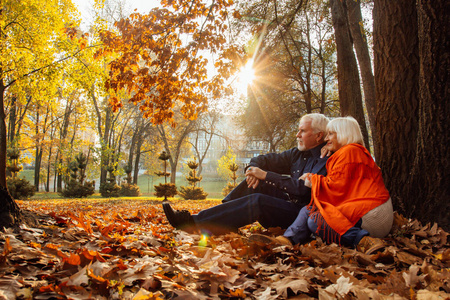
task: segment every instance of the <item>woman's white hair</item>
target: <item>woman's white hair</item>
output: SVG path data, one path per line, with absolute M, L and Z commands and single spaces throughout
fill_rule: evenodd
M 325 134 L 327 129 L 327 125 L 329 121 L 329 119 L 322 114 L 316 113 L 311 113 L 303 116 L 300 120 L 306 119 L 311 120 L 311 129 L 312 127 L 314 133 L 322 132 Z
M 327 126 L 327 131 L 336 132 L 337 140 L 342 146 L 354 143 L 360 144 L 364 146 L 363 136 L 359 125 L 357 121 L 352 117 L 340 117 L 331 120 Z

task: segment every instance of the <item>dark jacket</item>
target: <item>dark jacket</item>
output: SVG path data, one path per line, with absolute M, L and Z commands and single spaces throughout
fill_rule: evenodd
M 325 166 L 328 157 L 320 158 L 320 150 L 326 144 L 322 144 L 308 151 L 300 151 L 297 147 L 280 153 L 270 153 L 252 158 L 248 167 L 253 166 L 258 167 L 267 172 L 265 183 L 273 186 L 289 195 L 289 199 L 293 202 L 303 206 L 309 203 L 311 198 L 311 189 L 304 186 L 304 181 L 298 178 L 305 173 L 313 173 L 323 175 L 327 175 Z

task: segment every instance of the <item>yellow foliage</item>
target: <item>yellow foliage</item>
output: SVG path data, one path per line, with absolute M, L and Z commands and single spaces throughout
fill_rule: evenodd
M 233 173 L 230 169 L 230 165 L 231 165 L 235 164 L 236 160 L 236 155 L 232 150 L 230 147 L 227 151 L 226 155 L 222 156 L 218 161 L 218 165 L 217 170 L 218 174 L 223 178 L 228 180 L 232 174 Z

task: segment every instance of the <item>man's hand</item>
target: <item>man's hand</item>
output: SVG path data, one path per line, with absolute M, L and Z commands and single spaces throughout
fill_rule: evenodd
M 259 185 L 259 181 L 261 180 L 265 180 L 267 174 L 268 173 L 257 167 L 249 167 L 246 171 L 245 173 L 246 179 L 247 184 L 249 188 L 253 188 L 254 189 Z

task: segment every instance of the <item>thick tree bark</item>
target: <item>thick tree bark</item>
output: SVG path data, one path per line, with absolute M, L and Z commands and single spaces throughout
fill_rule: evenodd
M 369 141 L 367 128 L 364 115 L 358 68 L 354 52 L 348 24 L 345 3 L 340 0 L 330 0 L 331 7 L 332 21 L 335 32 L 335 38 L 337 50 L 338 82 L 339 96 L 341 115 L 354 117 L 358 122 L 361 128 L 366 147 L 370 150 L 369 145 Z
M 411 174 L 411 169 L 416 153 L 416 141 L 418 129 L 417 114 L 419 101 L 418 96 L 419 62 L 418 48 L 417 15 L 416 6 L 408 0 L 393 1 L 389 0 L 375 0 L 373 13 L 374 25 L 374 64 L 377 104 L 377 151 L 377 162 L 383 172 L 385 183 L 391 195 L 396 210 L 404 214 L 410 211 L 408 185 Z
M 436 222 L 445 229 L 450 230 L 449 218 L 450 212 L 450 169 L 448 153 L 448 148 L 450 144 L 450 123 L 448 119 L 450 115 L 449 95 L 450 85 L 449 71 L 450 27 L 448 21 L 448 13 L 450 9 L 450 2 L 445 0 L 436 0 L 430 1 L 418 0 L 418 27 L 420 67 L 419 86 L 419 109 L 418 122 L 419 126 L 416 147 L 417 152 L 414 161 L 409 189 L 408 205 L 411 215 L 418 218 L 424 222 Z
M 370 128 L 372 133 L 372 140 L 374 146 L 376 142 L 374 136 L 376 128 L 376 112 L 375 89 L 375 84 L 367 40 L 364 32 L 360 0 L 346 0 L 348 15 L 348 21 L 350 30 L 354 45 L 354 48 L 356 52 L 363 85 L 364 96 Z

